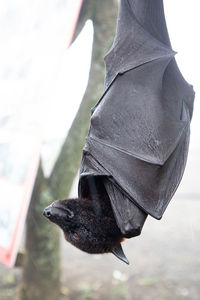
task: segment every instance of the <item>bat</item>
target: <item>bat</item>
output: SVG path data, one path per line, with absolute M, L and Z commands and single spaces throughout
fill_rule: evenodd
M 116 223 L 108 196 L 102 181 L 97 178 L 89 178 L 87 188 L 93 189 L 92 198 L 89 199 L 85 198 L 79 199 L 81 198 L 61 200 L 55 201 L 44 210 L 44 216 L 59 226 L 64 232 L 65 239 L 73 245 L 81 250 L 91 254 L 101 254 L 110 252 L 117 256 L 120 259 L 129 264 L 129 263 L 121 247 L 118 247 L 124 238 L 119 228 Z M 140 233 L 137 231 L 136 235 Z
M 84 203 L 96 203 L 93 207 L 102 207 L 101 217 L 103 221 L 105 202 L 112 212 L 110 216 L 120 231 L 113 229 L 113 237 L 117 231 L 117 239 L 112 239 L 109 232 L 107 241 L 113 246 L 107 249 L 125 262 L 128 261 L 121 247 L 122 237 L 130 238 L 140 234 L 148 214 L 157 219 L 161 219 L 181 180 L 185 168 L 188 152 L 190 133 L 190 124 L 193 110 L 194 94 L 193 87 L 186 82 L 181 73 L 174 58 L 175 53 L 172 49 L 166 25 L 162 0 L 121 0 L 119 10 L 117 28 L 114 42 L 110 50 L 105 57 L 106 70 L 105 89 L 101 98 L 91 110 L 91 121 L 89 131 L 83 151 L 78 190 L 78 197 L 75 201 L 84 210 Z

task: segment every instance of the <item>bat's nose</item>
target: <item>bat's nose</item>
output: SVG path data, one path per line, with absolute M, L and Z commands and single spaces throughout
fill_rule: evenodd
M 49 206 L 45 208 L 43 212 L 43 215 L 48 218 L 50 218 L 52 214 L 51 211 L 51 207 Z
M 59 201 L 54 201 L 53 203 L 45 208 L 43 212 L 43 215 L 52 221 L 53 219 L 58 218 L 66 218 L 70 219 L 74 217 L 74 213 L 63 205 L 61 200 L 61 204 Z

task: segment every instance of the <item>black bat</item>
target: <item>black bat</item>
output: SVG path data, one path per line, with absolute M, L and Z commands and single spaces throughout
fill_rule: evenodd
M 192 117 L 194 94 L 192 86 L 187 83 L 180 72 L 174 57 L 176 53 L 172 50 L 166 25 L 162 0 L 122 0 L 120 4 L 116 36 L 112 47 L 105 57 L 106 68 L 105 91 L 98 103 L 92 108 L 91 123 L 83 154 L 81 166 L 78 192 L 79 198 L 75 203 L 84 209 L 81 199 L 93 199 L 101 207 L 103 202 L 112 207 L 114 223 L 120 229 L 119 238 L 113 245 L 109 235 L 108 240 L 112 245 L 108 252 L 115 249 L 114 253 L 121 259 L 127 262 L 120 243 L 122 237 L 130 238 L 139 234 L 148 215 L 160 220 L 181 180 L 186 165 L 190 133 L 190 122 Z M 98 234 L 93 233 L 97 238 L 100 228 L 96 229 Z M 104 222 L 102 216 L 102 227 Z
M 50 220 L 59 226 L 64 232 L 65 239 L 73 245 L 81 250 L 91 254 L 107 253 L 111 252 L 128 264 L 129 263 L 123 252 L 122 248 L 118 246 L 125 239 L 116 223 L 111 206 L 108 195 L 102 182 L 98 177 L 88 179 L 87 189 L 92 190 L 92 199 L 83 198 L 60 200 L 55 201 L 49 206 L 45 208 L 44 215 Z M 135 232 L 135 236 L 139 234 L 139 232 Z

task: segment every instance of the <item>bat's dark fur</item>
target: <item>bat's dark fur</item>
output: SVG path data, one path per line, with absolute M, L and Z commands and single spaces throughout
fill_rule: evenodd
M 53 213 L 49 212 L 49 219 L 53 222 L 60 226 L 64 233 L 66 240 L 78 248 L 86 252 L 91 253 L 102 253 L 109 252 L 118 244 L 119 244 L 122 238 L 121 232 L 117 226 L 111 210 L 104 204 L 99 207 L 94 201 L 87 199 L 70 199 L 66 200 L 58 201 L 54 202 L 51 207 L 52 212 Z
M 88 253 L 103 253 L 110 252 L 122 241 L 123 237 L 120 230 L 117 225 L 113 214 L 109 199 L 104 190 L 104 198 L 99 199 L 98 193 L 94 193 L 94 199 L 75 199 L 59 200 L 55 201 L 45 209 L 44 214 L 47 218 L 58 225 L 64 232 L 66 240 L 78 248 Z

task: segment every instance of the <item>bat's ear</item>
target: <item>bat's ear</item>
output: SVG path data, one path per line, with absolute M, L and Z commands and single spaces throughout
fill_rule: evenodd
M 118 258 L 127 264 L 129 264 L 129 262 L 124 253 L 122 247 L 120 243 L 114 248 L 113 247 L 112 253 Z

